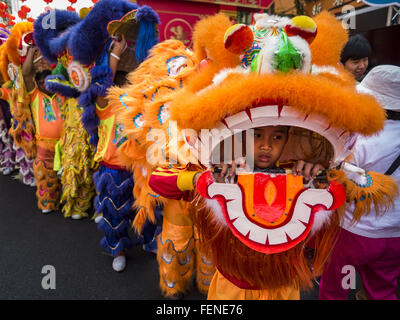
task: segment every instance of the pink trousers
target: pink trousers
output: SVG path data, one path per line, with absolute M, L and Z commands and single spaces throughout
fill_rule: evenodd
M 360 273 L 368 300 L 397 300 L 396 290 L 398 285 L 398 278 L 400 275 L 400 238 L 371 238 L 360 236 L 343 229 L 341 229 L 335 246 L 321 278 L 319 293 L 319 299 L 324 300 L 347 300 L 351 288 L 346 284 L 350 283 L 348 280 L 352 268 Z

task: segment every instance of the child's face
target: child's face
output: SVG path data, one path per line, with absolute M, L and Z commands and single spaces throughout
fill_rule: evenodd
M 40 91 L 44 92 L 46 91 L 45 82 L 45 78 L 43 78 L 37 81 L 37 86 Z
M 265 126 L 265 127 L 254 128 L 254 163 L 255 167 L 262 169 L 273 167 L 276 163 L 280 157 L 288 139 L 288 134 L 289 128 L 285 126 Z
M 41 78 L 43 79 L 38 80 L 36 83 L 38 90 L 42 92 L 43 93 L 44 93 L 49 96 L 52 96 L 53 94 L 49 92 L 46 88 L 45 83 L 45 78 Z

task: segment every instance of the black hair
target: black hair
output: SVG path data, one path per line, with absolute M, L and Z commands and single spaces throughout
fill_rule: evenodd
M 48 76 L 52 74 L 52 72 L 50 70 L 46 69 L 41 71 L 40 71 L 35 74 L 35 81 L 38 82 L 43 79 L 44 79 Z
M 342 51 L 341 54 L 340 60 L 342 64 L 345 64 L 347 60 L 352 59 L 356 60 L 368 57 L 369 58 L 372 50 L 370 45 L 368 41 L 363 35 L 359 34 L 356 34 L 351 36 Z
M 122 86 L 126 83 L 127 79 L 128 72 L 120 70 L 117 70 L 114 79 L 114 83 L 115 85 L 120 87 Z

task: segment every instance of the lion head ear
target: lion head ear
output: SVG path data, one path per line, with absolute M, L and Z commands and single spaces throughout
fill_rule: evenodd
M 336 67 L 340 60 L 340 55 L 343 48 L 348 40 L 348 34 L 347 30 L 343 28 L 342 21 L 338 20 L 333 14 L 324 11 L 313 18 L 318 27 L 318 34 L 313 42 L 310 46 L 310 48 L 312 55 L 312 64 L 321 65 L 330 65 Z
M 244 24 L 235 24 L 227 29 L 224 36 L 224 44 L 226 49 L 232 53 L 239 55 L 246 51 L 252 46 L 254 39 L 253 33 L 250 27 Z
M 285 27 L 285 31 L 288 36 L 299 36 L 308 42 L 308 44 L 311 44 L 315 38 L 317 34 L 317 25 L 314 20 L 307 16 L 297 16 L 291 19 L 291 24 L 286 25 Z

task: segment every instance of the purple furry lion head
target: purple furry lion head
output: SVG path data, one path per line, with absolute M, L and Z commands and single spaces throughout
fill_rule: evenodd
M 46 86 L 50 91 L 59 93 L 64 96 L 78 98 L 78 102 L 83 108 L 82 123 L 91 137 L 91 144 L 96 145 L 98 140 L 97 128 L 99 124 L 95 105 L 97 97 L 105 95 L 106 91 L 113 83 L 113 74 L 108 62 L 108 51 L 112 38 L 107 29 L 110 22 L 119 20 L 132 11 L 136 10 L 135 22 L 138 26 L 135 44 L 135 59 L 138 64 L 145 60 L 149 51 L 158 41 L 157 25 L 160 23 L 158 15 L 149 6 L 140 6 L 128 0 L 99 0 L 83 20 L 76 13 L 60 10 L 54 10 L 55 28 L 46 28 L 46 23 L 49 19 L 49 13 L 42 14 L 36 21 L 34 25 L 34 33 L 35 41 L 43 56 L 49 63 L 58 64 L 51 77 L 46 78 Z M 85 66 L 91 65 L 90 74 L 90 82 L 87 87 L 84 86 L 78 89 L 76 85 L 70 82 L 71 78 L 65 65 L 59 59 L 66 51 L 72 57 L 73 61 Z
M 110 37 L 106 28 L 110 22 L 120 19 L 129 12 L 136 9 L 138 10 L 137 19 L 142 30 L 139 30 L 138 40 L 137 41 L 141 43 L 146 42 L 145 46 L 150 48 L 136 48 L 143 51 L 149 50 L 159 40 L 155 38 L 155 30 L 145 25 L 151 24 L 153 28 L 159 23 L 159 19 L 156 13 L 148 6 L 139 7 L 138 5 L 127 0 L 99 0 L 95 5 L 82 22 L 75 26 L 71 32 L 68 42 L 68 47 L 75 60 L 85 65 L 94 62 L 102 52 L 107 41 Z M 150 42 L 147 38 L 151 38 Z
M 34 21 L 34 40 L 42 55 L 47 62 L 51 64 L 57 64 L 57 56 L 65 50 L 69 36 L 69 31 L 71 27 L 82 21 L 82 20 L 77 13 L 64 10 L 60 10 L 56 9 L 56 10 L 49 11 L 42 14 Z

